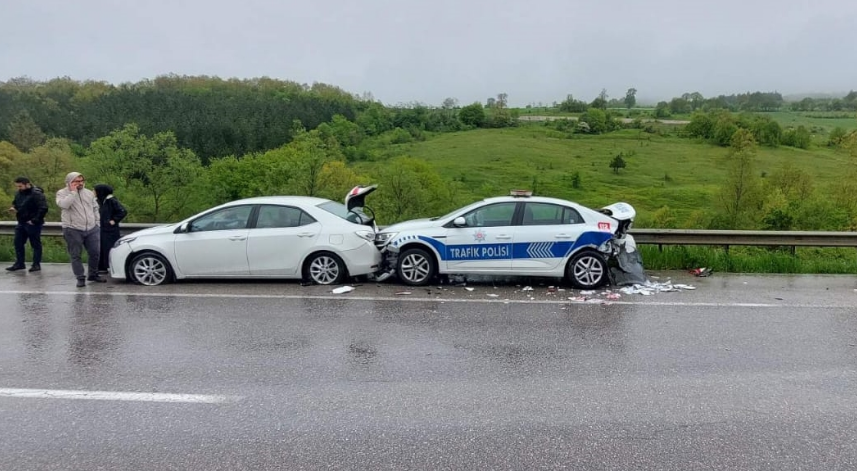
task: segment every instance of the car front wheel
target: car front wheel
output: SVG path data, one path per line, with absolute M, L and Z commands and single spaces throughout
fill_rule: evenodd
M 436 268 L 434 258 L 426 250 L 418 248 L 411 248 L 400 254 L 398 258 L 397 273 L 400 280 L 407 285 L 416 286 L 423 286 L 428 284 L 436 274 Z
M 607 264 L 605 259 L 601 254 L 591 251 L 585 251 L 574 256 L 569 263 L 567 269 L 567 276 L 573 287 L 580 289 L 593 289 L 598 287 L 605 283 L 607 279 Z
M 156 253 L 151 252 L 147 252 L 134 257 L 129 267 L 131 281 L 146 286 L 156 286 L 164 284 L 170 281 L 172 277 L 171 267 L 164 257 Z

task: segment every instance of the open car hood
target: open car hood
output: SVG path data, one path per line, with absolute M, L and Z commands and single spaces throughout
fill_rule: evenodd
M 632 206 L 626 203 L 618 202 L 605 207 L 598 211 L 613 218 L 620 222 L 629 221 L 633 221 L 636 215 L 636 212 Z
M 365 199 L 367 195 L 373 192 L 377 189 L 377 185 L 372 185 L 368 186 L 356 186 L 345 196 L 345 204 L 349 210 L 353 210 L 356 208 L 361 208 L 365 207 Z

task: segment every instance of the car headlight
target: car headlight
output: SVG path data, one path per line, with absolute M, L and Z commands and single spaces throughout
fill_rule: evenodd
M 355 234 L 364 239 L 368 241 L 372 241 L 375 240 L 375 233 L 372 231 L 364 231 L 360 230 L 362 231 L 356 231 Z
M 129 243 L 137 239 L 135 238 L 137 237 L 124 237 L 126 238 L 121 238 L 115 243 L 113 247 L 115 248 L 121 246 L 121 245 Z
M 391 241 L 398 233 L 388 232 L 383 232 L 375 235 L 375 241 L 376 245 L 381 245 L 381 246 L 385 245 Z

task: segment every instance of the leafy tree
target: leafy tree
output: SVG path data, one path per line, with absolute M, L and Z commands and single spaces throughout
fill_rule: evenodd
M 739 129 L 737 125 L 733 121 L 732 117 L 727 114 L 722 114 L 715 123 L 713 132 L 713 140 L 715 144 L 722 146 L 729 146 L 733 139 L 733 137 Z
M 732 137 L 726 163 L 727 178 L 721 189 L 720 199 L 721 207 L 729 227 L 735 229 L 745 229 L 753 226 L 754 214 L 761 206 L 763 195 L 761 181 L 755 171 L 755 165 L 756 143 L 750 131 L 743 129 L 738 129 Z
M 662 119 L 669 118 L 671 115 L 669 104 L 664 101 L 660 101 L 662 102 L 657 103 L 655 110 L 654 115 L 656 119 Z
M 587 111 L 589 105 L 583 101 L 574 99 L 573 95 L 568 95 L 564 101 L 559 104 L 559 109 L 566 112 L 581 113 Z
M 458 114 L 460 121 L 467 126 L 478 127 L 484 126 L 486 119 L 485 111 L 481 103 L 477 102 L 461 108 Z
M 789 146 L 804 149 L 808 149 L 811 144 L 811 134 L 805 126 L 801 125 L 796 128 L 789 129 L 783 134 L 782 141 L 783 144 Z
M 438 215 L 454 207 L 455 202 L 451 195 L 450 187 L 444 181 L 437 172 L 424 161 L 408 157 L 401 157 L 392 160 L 381 168 L 376 178 L 384 184 L 378 188 L 378 216 L 386 222 L 403 220 L 431 214 Z
M 290 193 L 299 195 L 312 196 L 318 196 L 322 188 L 322 171 L 327 163 L 334 161 L 344 160 L 336 142 L 332 141 L 325 142 L 317 130 L 309 131 L 299 130 L 294 140 L 284 148 L 291 173 L 289 184 Z
M 160 221 L 186 214 L 189 208 L 188 203 L 194 195 L 190 188 L 203 171 L 200 159 L 190 150 L 179 147 L 175 135 L 170 132 L 162 132 L 150 137 L 142 134 L 137 124 L 128 124 L 123 128 L 91 143 L 83 162 L 91 181 L 111 184 L 122 197 L 129 209 L 130 215 L 139 220 L 150 221 Z
M 838 147 L 842 143 L 845 138 L 847 134 L 843 128 L 839 127 L 835 127 L 830 133 L 828 140 L 828 146 L 833 147 Z
M 8 128 L 9 140 L 19 149 L 24 152 L 28 152 L 32 149 L 44 143 L 46 139 L 45 134 L 39 126 L 33 119 L 27 111 L 23 110 L 17 114 L 10 123 Z
M 450 110 L 456 107 L 458 103 L 458 100 L 454 98 L 450 97 L 444 99 L 442 106 L 443 109 Z
M 579 122 L 587 125 L 589 132 L 596 134 L 600 134 L 609 131 L 607 114 L 603 110 L 595 108 L 591 108 L 579 118 Z
M 637 91 L 634 87 L 627 90 L 624 100 L 625 106 L 629 109 L 633 108 L 636 104 L 636 95 Z
M 626 168 L 626 163 L 623 157 L 623 153 L 621 152 L 615 156 L 611 161 L 609 165 L 613 170 L 614 172 L 618 174 L 620 169 Z

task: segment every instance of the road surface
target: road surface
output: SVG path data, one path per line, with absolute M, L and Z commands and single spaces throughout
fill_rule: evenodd
M 855 469 L 857 465 L 857 283 L 853 277 L 753 277 L 718 275 L 701 279 L 663 273 L 698 289 L 650 296 L 626 295 L 607 304 L 568 302 L 578 291 L 548 291 L 547 285 L 481 284 L 403 291 L 402 286 L 365 284 L 342 296 L 327 288 L 286 282 L 246 283 L 201 282 L 146 288 L 114 282 L 77 289 L 68 266 L 47 266 L 41 274 L 13 273 L 0 278 L 0 470 L 173 469 L 741 469 Z

